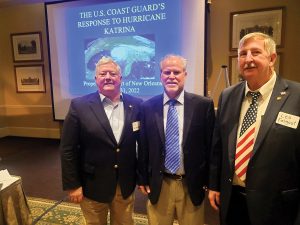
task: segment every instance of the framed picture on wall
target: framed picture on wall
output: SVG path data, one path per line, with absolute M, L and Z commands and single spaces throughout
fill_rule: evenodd
M 45 86 L 44 65 L 21 65 L 19 66 L 15 66 L 15 67 L 16 91 L 19 92 L 46 92 L 45 87 Z
M 269 35 L 273 38 L 276 43 L 277 47 L 283 47 L 284 23 L 283 19 L 285 14 L 285 7 L 279 7 L 277 8 L 273 8 L 263 9 L 244 11 L 234 12 L 230 13 L 230 50 L 236 50 L 238 47 L 239 40 L 245 35 L 249 33 L 256 32 L 261 32 Z
M 232 56 L 229 56 L 229 76 L 230 84 L 232 85 L 236 84 L 241 81 L 243 80 L 243 79 L 239 72 L 238 63 L 238 56 L 236 55 Z M 276 74 L 280 74 L 281 72 L 281 68 L 280 63 L 282 59 L 282 53 L 277 53 L 277 58 L 275 62 L 274 69 L 276 72 Z
M 15 62 L 36 61 L 42 61 L 43 59 L 42 45 L 41 38 L 41 32 L 31 32 L 29 33 L 15 33 L 11 34 L 11 39 L 13 55 L 13 61 Z

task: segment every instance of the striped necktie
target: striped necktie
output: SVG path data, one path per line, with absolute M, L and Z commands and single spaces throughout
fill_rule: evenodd
M 178 114 L 175 105 L 177 101 L 173 99 L 169 101 L 169 107 L 167 116 L 166 131 L 166 151 L 165 164 L 165 168 L 172 173 L 176 173 L 180 165 L 180 158 L 179 137 L 179 131 Z
M 245 181 L 246 177 L 247 166 L 251 156 L 254 145 L 255 125 L 257 115 L 258 103 L 258 99 L 261 93 L 257 92 L 248 92 L 248 94 L 252 96 L 252 101 L 243 119 L 239 137 L 237 143 L 236 153 L 235 158 L 235 172 L 238 177 L 243 181 Z

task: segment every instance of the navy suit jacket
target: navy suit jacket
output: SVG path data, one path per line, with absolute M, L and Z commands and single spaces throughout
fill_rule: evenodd
M 295 129 L 276 123 L 279 111 L 296 116 L 300 117 L 300 84 L 282 79 L 278 76 L 266 111 L 261 121 L 259 132 L 256 139 L 252 155 L 248 165 L 246 184 L 246 195 L 249 214 L 252 225 L 300 225 L 300 132 L 299 126 Z M 210 173 L 210 181 L 209 188 L 213 190 L 221 192 L 221 204 L 220 208 L 221 224 L 226 225 L 226 219 L 231 193 L 232 183 L 234 172 L 234 161 L 236 148 L 237 132 L 242 101 L 244 96 L 246 82 L 242 82 L 223 91 L 220 97 L 213 139 L 213 143 Z
M 119 143 L 116 141 L 98 92 L 97 92 L 72 100 L 69 111 L 64 122 L 61 140 L 62 180 L 64 190 L 69 190 L 82 186 L 84 196 L 99 202 L 111 202 L 115 194 L 117 184 L 120 184 L 122 196 L 126 198 L 133 193 L 136 185 L 137 173 L 137 161 L 136 142 L 139 141 L 139 130 L 133 129 L 132 123 L 140 120 L 140 105 L 142 100 L 122 93 L 122 98 L 124 105 L 124 126 Z
M 185 92 L 184 99 L 184 114 L 183 137 L 182 144 L 186 182 L 191 199 L 194 205 L 200 205 L 205 195 L 204 186 L 207 185 L 208 171 L 208 159 L 210 152 L 211 144 L 211 140 L 215 115 L 214 114 L 214 109 L 212 100 L 201 96 Z M 154 204 L 158 201 L 162 183 L 164 169 L 165 151 L 165 138 L 163 118 L 163 95 L 159 95 L 145 102 L 142 106 L 142 123 L 141 127 L 142 153 L 139 157 L 139 171 L 142 176 L 141 180 L 141 184 L 149 184 L 151 189 L 149 196 L 151 203 Z

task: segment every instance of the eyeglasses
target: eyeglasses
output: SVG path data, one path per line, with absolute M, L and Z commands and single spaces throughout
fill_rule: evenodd
M 103 78 L 107 76 L 105 75 L 109 75 L 111 77 L 115 77 L 119 76 L 119 73 L 118 72 L 110 71 L 103 71 L 99 73 L 98 72 L 97 76 Z
M 183 71 L 179 71 L 175 70 L 176 71 L 164 70 L 166 71 L 162 71 L 162 74 L 166 76 L 169 76 L 173 73 L 174 76 L 178 76 L 179 75 L 182 73 L 183 73 Z

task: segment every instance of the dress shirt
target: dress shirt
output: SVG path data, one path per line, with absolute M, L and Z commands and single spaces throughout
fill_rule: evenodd
M 108 98 L 101 94 L 100 93 L 100 97 L 103 104 L 104 109 L 110 124 L 112 130 L 114 135 L 117 142 L 117 144 L 120 140 L 120 139 L 124 125 L 124 107 L 121 94 L 119 101 L 115 102 L 113 102 Z
M 260 92 L 261 95 L 258 99 L 258 107 L 257 116 L 255 124 L 255 129 L 254 140 L 254 144 L 261 124 L 262 119 L 264 115 L 270 99 L 276 80 L 276 75 L 275 70 L 272 75 L 270 80 L 257 90 L 250 90 L 247 83 L 245 88 L 244 99 L 242 103 L 239 121 L 239 125 L 237 135 L 237 141 L 238 139 L 243 119 L 252 101 L 252 100 L 251 96 L 246 95 L 249 91 L 256 92 Z M 245 187 L 245 183 L 238 178 L 236 174 L 234 174 L 233 184 Z
M 180 156 L 180 165 L 178 170 L 175 174 L 182 175 L 185 173 L 184 169 L 183 158 L 182 143 L 183 133 L 184 113 L 184 91 L 183 91 L 175 98 L 177 101 L 175 107 L 177 111 L 178 115 L 179 134 L 179 138 Z M 163 112 L 164 128 L 165 133 L 166 131 L 167 116 L 169 107 L 169 102 L 170 98 L 168 97 L 166 93 L 164 93 L 163 102 L 164 107 L 163 108 Z M 170 171 L 165 171 L 168 172 Z

